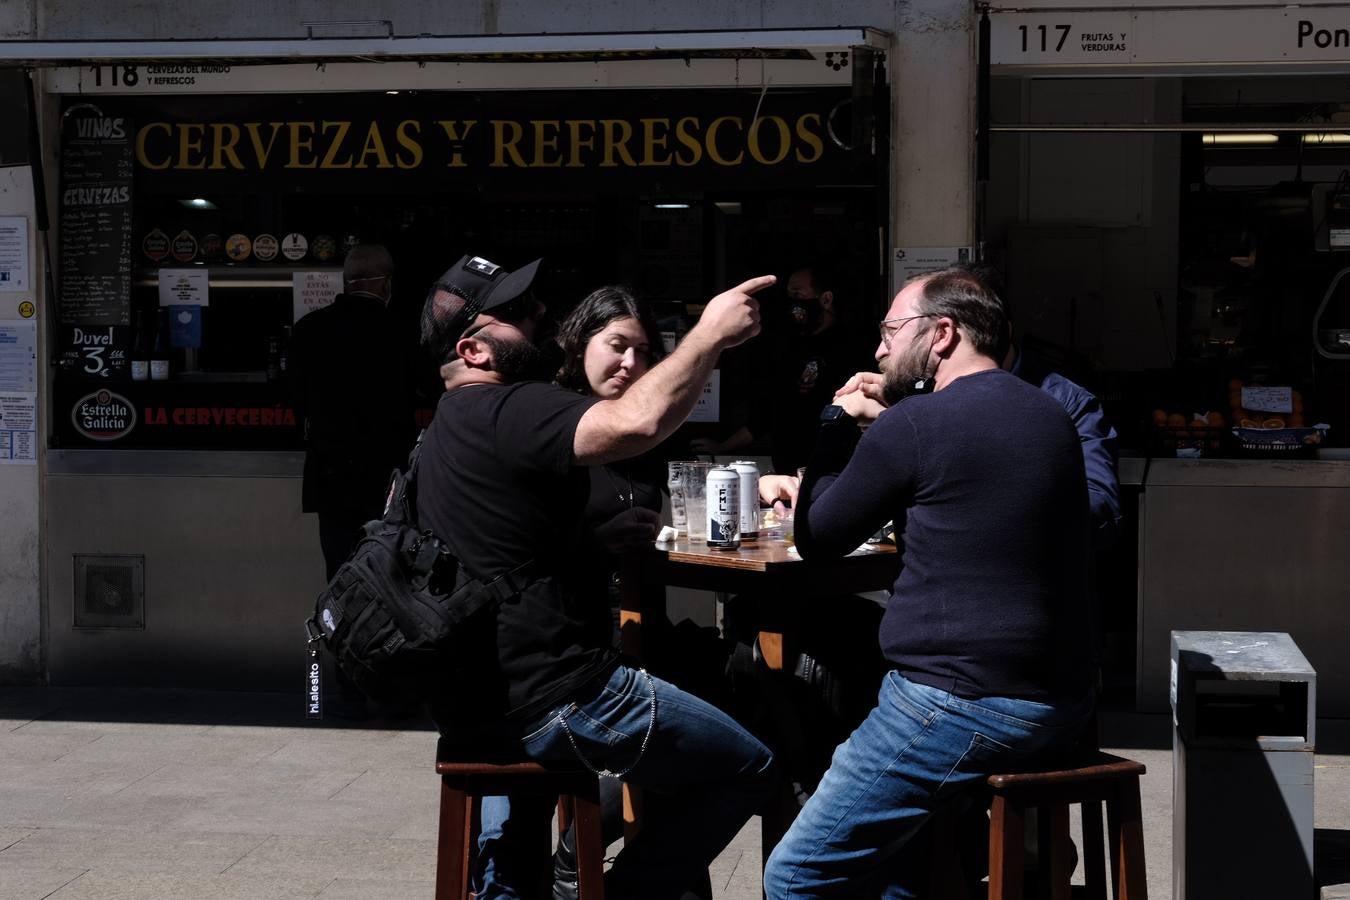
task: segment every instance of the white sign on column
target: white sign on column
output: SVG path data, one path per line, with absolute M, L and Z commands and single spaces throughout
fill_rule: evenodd
M 27 291 L 29 280 L 28 242 L 27 218 L 23 217 L 7 216 L 0 218 L 0 291 Z

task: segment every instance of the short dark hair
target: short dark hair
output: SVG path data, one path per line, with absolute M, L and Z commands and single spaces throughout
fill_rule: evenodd
M 464 331 L 465 325 L 462 320 L 467 301 L 437 281 L 430 289 L 423 306 L 420 321 L 420 343 L 438 366 L 457 358 L 455 347 Z
M 563 353 L 563 362 L 555 378 L 556 384 L 586 394 L 590 389 L 584 369 L 585 348 L 592 338 L 612 322 L 626 318 L 636 319 L 646 334 L 650 348 L 650 360 L 654 363 L 663 356 L 661 336 L 650 306 L 645 300 L 640 300 L 625 286 L 612 285 L 599 288 L 584 298 L 560 324 L 557 339 Z
M 917 305 L 918 312 L 931 317 L 947 317 L 952 319 L 968 337 L 976 351 L 1001 363 L 1008 347 L 1007 319 L 1001 300 L 980 276 L 964 267 L 952 267 L 924 277 L 922 290 Z M 926 324 L 932 328 L 930 318 Z
M 424 302 L 420 322 L 420 338 L 422 346 L 434 359 L 438 366 L 457 358 L 455 347 L 477 316 L 465 316 L 468 301 L 442 280 L 438 280 L 430 289 Z M 506 322 L 519 322 L 529 315 L 536 302 L 533 292 L 528 290 L 517 297 L 488 311 L 495 319 Z
M 806 272 L 810 278 L 811 285 L 817 294 L 823 294 L 827 292 L 833 292 L 837 294 L 839 278 L 837 267 L 829 261 L 821 260 L 810 260 L 804 264 L 794 267 L 788 275 L 798 272 Z

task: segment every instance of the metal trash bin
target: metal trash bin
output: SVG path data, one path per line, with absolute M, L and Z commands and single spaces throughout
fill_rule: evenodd
M 1171 686 L 1174 758 L 1173 849 L 1174 900 L 1252 897 L 1315 900 L 1313 858 L 1313 786 L 1315 731 L 1315 672 L 1288 633 L 1175 631 L 1171 632 Z

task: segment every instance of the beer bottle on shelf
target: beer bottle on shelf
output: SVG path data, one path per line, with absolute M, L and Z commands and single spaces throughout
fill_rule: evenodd
M 157 321 L 149 364 L 150 380 L 155 381 L 164 381 L 169 379 L 170 373 L 169 350 L 169 321 L 166 308 L 161 307 L 158 312 Z
M 146 381 L 149 376 L 149 341 L 146 331 L 146 314 L 142 310 L 134 316 L 133 339 L 129 361 L 131 381 Z

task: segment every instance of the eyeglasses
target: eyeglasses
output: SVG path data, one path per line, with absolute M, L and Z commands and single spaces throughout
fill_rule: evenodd
M 933 314 L 921 314 L 911 316 L 899 317 L 882 320 L 879 324 L 880 339 L 888 350 L 894 337 L 907 322 L 916 319 L 933 317 Z
M 512 322 L 492 319 L 468 331 L 462 335 L 461 340 L 473 337 L 488 327 L 494 325 L 503 325 L 514 328 L 520 332 L 520 326 Z

